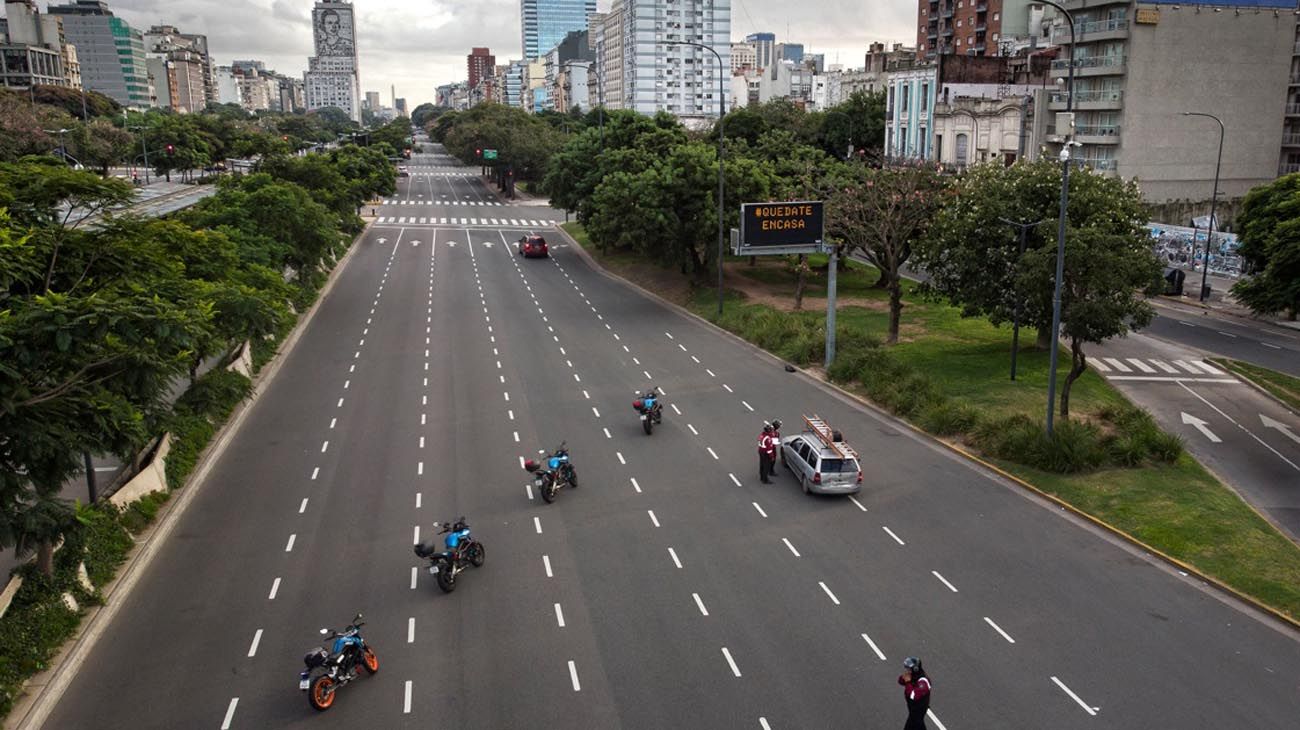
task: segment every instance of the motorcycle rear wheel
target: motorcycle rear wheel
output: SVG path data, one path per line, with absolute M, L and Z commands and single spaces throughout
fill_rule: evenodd
M 648 435 L 652 434 L 654 420 L 652 416 L 647 416 L 642 422 L 644 431 Z
M 555 482 L 554 478 L 548 478 L 544 483 L 540 489 L 541 495 L 544 501 L 549 504 L 555 500 L 558 489 Z
M 438 571 L 436 575 L 437 584 L 444 593 L 450 593 L 454 591 L 456 586 L 456 578 L 452 572 L 452 568 L 450 564 L 446 562 L 441 562 L 438 567 Z
M 323 674 L 313 679 L 308 690 L 308 700 L 312 707 L 318 711 L 324 711 L 330 708 L 334 702 L 336 689 L 334 681 L 330 676 Z

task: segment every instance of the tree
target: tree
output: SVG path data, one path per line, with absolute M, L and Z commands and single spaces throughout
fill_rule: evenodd
M 878 169 L 867 165 L 849 163 L 837 165 L 838 178 L 826 202 L 827 229 L 829 234 L 844 241 L 846 253 L 857 249 L 879 269 L 889 291 L 890 305 L 888 344 L 894 344 L 898 341 L 902 308 L 901 271 L 911 256 L 914 243 L 923 236 L 935 214 L 945 203 L 948 197 L 947 182 L 930 167 L 919 165 L 895 165 Z
M 70 127 L 73 121 L 67 114 L 53 107 L 42 105 L 33 106 L 27 96 L 0 89 L 0 158 L 0 162 L 15 161 L 24 156 L 50 154 L 58 148 L 59 141 L 56 135 L 47 134 L 44 130 Z
M 59 108 L 69 116 L 81 120 L 83 115 L 83 109 L 90 118 L 120 116 L 121 106 L 111 98 L 99 92 L 59 86 L 37 85 L 33 93 L 36 103 Z
M 308 116 L 315 116 L 326 129 L 337 135 L 355 130 L 358 126 L 345 111 L 336 107 L 325 107 L 308 112 Z
M 820 124 L 817 136 L 822 149 L 835 157 L 844 157 L 851 141 L 855 150 L 865 150 L 871 153 L 878 153 L 883 149 L 884 143 L 886 96 L 884 92 L 872 93 L 857 91 L 844 101 L 824 113 L 816 115 Z
M 104 177 L 108 177 L 110 167 L 133 157 L 135 137 L 129 132 L 104 119 L 95 119 L 87 123 L 76 122 L 68 135 L 69 148 L 72 154 L 88 168 L 98 168 Z
M 1265 315 L 1283 311 L 1289 320 L 1295 321 L 1300 310 L 1300 174 L 1290 174 L 1269 184 L 1258 186 L 1248 193 L 1237 221 L 1241 244 L 1238 252 L 1250 266 L 1254 274 L 1237 282 L 1232 290 L 1236 297 L 1257 314 Z
M 417 127 L 424 128 L 433 120 L 446 111 L 446 109 L 427 102 L 417 106 L 411 113 L 411 123 Z

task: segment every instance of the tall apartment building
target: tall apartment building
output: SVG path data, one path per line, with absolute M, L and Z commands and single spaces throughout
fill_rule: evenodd
M 1006 1 L 1002 0 L 918 0 L 919 25 L 916 46 L 918 58 L 931 58 L 938 54 L 997 55 L 1004 21 L 1004 11 L 1022 15 L 1026 12 L 1023 0 Z
M 3 49 L 0 54 L 0 85 L 23 87 L 32 84 L 66 86 L 80 88 L 82 84 L 79 62 L 75 45 L 67 40 L 60 15 L 40 14 L 34 0 L 8 0 L 5 4 L 4 32 L 0 36 Z
M 776 60 L 791 61 L 797 65 L 802 63 L 804 59 L 805 49 L 803 44 L 793 43 L 778 43 L 775 48 L 774 52 Z
M 66 5 L 48 7 L 48 14 L 60 16 L 67 41 L 76 46 L 84 87 L 104 94 L 126 107 L 136 109 L 148 108 L 153 104 L 142 33 L 111 13 L 107 4 L 99 0 L 74 0 Z
M 474 47 L 468 55 L 467 60 L 468 85 L 472 88 L 478 86 L 481 80 L 493 77 L 495 66 L 495 57 L 491 53 L 489 48 L 483 47 Z
M 775 34 L 768 32 L 760 32 L 747 35 L 744 42 L 751 45 L 755 48 L 756 58 L 756 68 L 761 69 L 769 68 L 776 58 L 776 47 Z
M 304 82 L 306 109 L 311 110 L 332 107 L 341 109 L 357 122 L 361 120 L 359 69 L 357 55 L 354 10 L 349 0 L 318 0 L 313 7 L 313 30 L 316 54 L 308 59 L 308 69 L 304 74 Z
M 171 72 L 175 77 L 169 85 L 175 86 L 177 93 L 169 106 L 177 112 L 200 112 L 210 103 L 216 103 L 216 91 L 206 35 L 180 33 L 176 27 L 168 25 L 155 25 L 143 34 L 146 53 L 162 55 L 171 63 Z M 162 83 L 155 79 L 156 84 Z
M 725 99 L 730 81 L 730 0 L 616 0 L 615 7 L 624 11 L 622 65 L 624 70 L 622 96 L 624 107 L 646 114 L 666 111 L 684 120 L 701 120 L 715 118 L 727 109 Z M 720 69 L 713 53 L 694 46 L 671 44 L 675 40 L 688 40 L 711 47 L 722 61 Z
M 757 49 L 753 44 L 745 42 L 738 43 L 732 42 L 730 48 L 731 57 L 730 62 L 732 73 L 749 69 L 757 69 Z
M 589 16 L 596 12 L 596 0 L 521 0 L 521 36 L 523 55 L 526 60 L 533 60 L 542 57 L 571 31 L 587 29 Z
M 610 109 L 624 109 L 624 91 L 625 59 L 624 55 L 627 14 L 623 3 L 616 1 L 609 12 L 592 14 L 590 24 L 590 31 L 595 37 L 594 41 L 596 60 L 594 67 L 597 80 L 596 89 L 596 102 Z
M 239 82 L 239 78 L 235 73 L 232 66 L 219 66 L 214 69 L 214 80 L 217 96 L 217 104 L 233 104 L 242 105 L 242 92 Z
M 1125 0 L 1065 0 L 1075 20 L 1074 140 L 1082 144 L 1072 154 L 1079 163 L 1129 179 L 1136 178 L 1148 202 L 1210 199 L 1219 139 L 1219 126 L 1210 118 L 1182 116 L 1183 111 L 1215 114 L 1226 127 L 1219 189 L 1229 198 L 1242 197 L 1251 187 L 1274 179 L 1279 171 L 1279 143 L 1300 142 L 1283 136 L 1284 120 L 1300 117 L 1293 68 L 1297 68 L 1295 0 L 1216 0 L 1210 5 L 1193 0 L 1175 5 Z M 1071 53 L 1069 25 L 1056 17 L 1051 28 L 1051 41 L 1063 46 L 1053 65 L 1052 75 L 1065 78 Z M 1045 125 L 1054 123 L 1054 113 L 1065 111 L 1067 89 L 1053 90 L 1037 120 Z M 1048 139 L 1066 130 L 1047 128 Z

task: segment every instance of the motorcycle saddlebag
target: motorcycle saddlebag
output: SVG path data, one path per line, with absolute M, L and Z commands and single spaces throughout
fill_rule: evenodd
M 435 541 L 430 540 L 419 543 L 414 546 L 414 553 L 421 558 L 427 558 L 439 551 Z

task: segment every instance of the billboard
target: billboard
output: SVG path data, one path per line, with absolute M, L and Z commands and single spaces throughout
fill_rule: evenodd
M 819 201 L 795 201 L 791 202 L 751 203 L 742 205 L 741 216 L 741 247 L 782 247 L 821 244 L 823 237 L 823 203 Z
M 350 6 L 317 4 L 313 11 L 313 21 L 316 53 L 317 57 L 355 57 L 355 30 L 353 10 Z

